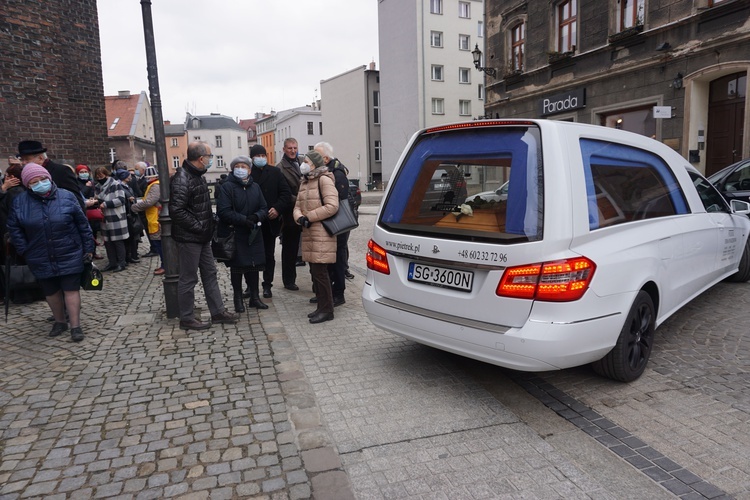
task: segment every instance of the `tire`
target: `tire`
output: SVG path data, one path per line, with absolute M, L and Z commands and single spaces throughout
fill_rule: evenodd
M 744 250 L 740 260 L 739 265 L 738 271 L 734 274 L 725 279 L 726 281 L 733 282 L 746 282 L 750 280 L 750 239 L 749 237 L 745 244 Z
M 642 290 L 638 294 L 628 314 L 615 346 L 606 356 L 592 364 L 594 371 L 603 376 L 623 382 L 630 382 L 640 377 L 644 371 L 649 360 L 654 340 L 655 322 L 655 310 L 652 299 L 649 294 Z

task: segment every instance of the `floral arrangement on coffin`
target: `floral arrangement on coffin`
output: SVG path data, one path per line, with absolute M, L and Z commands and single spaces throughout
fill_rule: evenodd
M 456 206 L 452 212 L 456 219 L 457 223 L 463 215 L 467 215 L 471 217 L 473 216 L 473 210 L 471 206 L 467 204 L 461 204 L 463 205 Z

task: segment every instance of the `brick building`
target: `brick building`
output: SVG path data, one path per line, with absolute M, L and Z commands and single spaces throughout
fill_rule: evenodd
M 482 63 L 497 72 L 496 78 L 487 76 L 485 112 L 489 117 L 522 117 L 567 120 L 621 128 L 653 137 L 674 148 L 699 169 L 709 174 L 750 154 L 750 119 L 747 72 L 750 66 L 750 0 L 486 0 L 487 43 Z
M 49 157 L 72 163 L 103 164 L 107 162 L 107 130 L 105 114 L 99 32 L 96 0 L 3 0 L 0 12 L 0 129 L 0 154 L 6 156 L 17 153 L 17 142 L 27 139 L 39 140 L 47 147 Z

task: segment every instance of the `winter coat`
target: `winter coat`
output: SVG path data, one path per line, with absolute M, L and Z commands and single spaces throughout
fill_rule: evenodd
M 178 242 L 189 243 L 207 243 L 211 240 L 213 232 L 213 215 L 210 194 L 206 181 L 203 176 L 205 170 L 198 169 L 185 159 L 182 165 L 171 178 L 170 185 L 170 191 L 171 197 L 169 207 L 169 212 L 173 223 L 172 230 L 173 239 Z
M 22 256 L 37 279 L 44 279 L 81 273 L 83 269 L 83 258 L 86 253 L 93 253 L 95 249 L 94 239 L 86 217 L 74 194 L 58 188 L 54 183 L 49 196 L 43 197 L 29 190 L 16 197 L 8 219 L 8 233 L 17 253 Z
M 297 198 L 293 213 L 294 221 L 305 215 L 311 223 L 310 228 L 303 228 L 301 240 L 302 257 L 304 261 L 312 263 L 336 263 L 337 240 L 335 236 L 330 236 L 325 229 L 320 221 L 327 219 L 338 211 L 339 197 L 335 185 L 333 174 L 329 173 L 327 167 L 317 167 L 303 178 Z
M 217 214 L 220 221 L 217 230 L 218 236 L 226 236 L 233 229 L 235 233 L 235 253 L 232 260 L 225 262 L 227 266 L 234 268 L 245 268 L 260 269 L 265 266 L 265 253 L 262 232 L 257 224 L 247 220 L 248 216 L 255 215 L 261 224 L 267 224 L 267 206 L 260 187 L 253 180 L 252 176 L 248 177 L 247 185 L 231 174 L 226 181 L 222 183 L 217 192 Z
M 290 188 L 281 170 L 272 166 L 268 165 L 264 167 L 253 166 L 251 172 L 253 180 L 260 188 L 269 210 L 273 207 L 279 215 L 276 219 L 270 220 L 266 223 L 269 234 L 275 237 L 279 235 L 281 227 L 281 214 L 286 213 L 290 213 L 293 208 L 292 193 Z
M 292 193 L 292 203 L 287 212 L 284 212 L 284 215 L 290 215 L 295 203 L 301 183 L 302 176 L 300 172 L 298 163 L 296 164 L 291 161 L 284 155 L 281 161 L 277 164 L 277 168 L 279 168 L 283 174 Z
M 75 195 L 75 198 L 83 210 L 85 210 L 85 203 L 83 198 L 80 193 L 80 185 L 77 177 L 73 169 L 65 165 L 57 163 L 49 159 L 46 159 L 43 164 L 44 168 L 50 173 L 52 181 L 59 189 L 63 189 L 68 191 Z
M 158 219 L 161 210 L 160 197 L 160 184 L 158 179 L 153 179 L 147 186 L 143 198 L 131 205 L 131 210 L 135 213 L 144 213 L 146 220 L 146 228 L 149 238 L 153 240 L 161 240 L 161 228 Z
M 96 188 L 96 195 L 100 202 L 100 207 L 104 215 L 104 219 L 101 224 L 101 231 L 104 241 L 113 241 L 126 240 L 129 236 L 126 215 L 126 194 L 121 184 L 112 177 L 108 177 L 104 184 L 97 183 Z

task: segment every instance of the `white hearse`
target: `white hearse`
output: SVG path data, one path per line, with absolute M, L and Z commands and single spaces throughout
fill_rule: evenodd
M 655 328 L 693 298 L 723 279 L 745 282 L 750 278 L 750 253 L 748 243 L 750 204 L 733 201 L 731 206 L 689 163 L 672 149 L 650 138 L 604 127 L 546 120 L 488 120 L 435 127 L 416 132 L 402 155 L 381 204 L 367 254 L 368 271 L 362 297 L 368 317 L 376 326 L 420 343 L 501 366 L 524 371 L 545 371 L 591 363 L 598 373 L 622 381 L 632 381 L 642 375 L 652 350 Z M 501 188 L 508 196 L 493 198 L 476 195 Z

